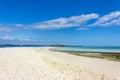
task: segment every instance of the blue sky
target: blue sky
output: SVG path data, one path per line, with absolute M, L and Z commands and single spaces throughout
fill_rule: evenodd
M 98 46 L 120 46 L 120 0 L 69 0 L 21 0 L 0 0 L 0 44 L 43 44 L 41 45 L 48 44 L 58 44 L 73 45 L 77 45 Z

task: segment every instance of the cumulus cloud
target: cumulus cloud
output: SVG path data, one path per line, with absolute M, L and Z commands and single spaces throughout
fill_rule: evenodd
M 109 14 L 105 15 L 101 17 L 94 23 L 89 26 L 105 26 L 116 25 L 120 25 L 120 11 L 115 11 L 117 12 L 112 12 Z
M 76 27 L 81 25 L 85 23 L 90 20 L 98 18 L 100 16 L 97 14 L 94 13 L 90 14 L 86 14 L 88 15 L 83 14 L 79 16 L 74 16 L 67 18 L 60 18 L 46 21 L 32 24 L 33 25 L 28 25 L 30 26 L 34 29 L 44 29 L 42 30 L 50 29 L 54 29 L 65 28 Z

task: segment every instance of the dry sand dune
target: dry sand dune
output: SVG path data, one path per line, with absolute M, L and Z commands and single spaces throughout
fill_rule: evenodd
M 50 51 L 49 49 L 51 48 L 47 47 L 43 47 L 41 48 L 0 48 L 0 80 L 120 80 L 120 62 L 110 61 L 101 59 L 93 58 L 82 57 L 68 54 L 60 52 Z

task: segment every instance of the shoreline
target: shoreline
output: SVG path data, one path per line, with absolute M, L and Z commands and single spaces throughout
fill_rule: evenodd
M 63 52 L 74 55 L 88 57 L 95 58 L 106 59 L 116 61 L 120 61 L 120 53 L 110 53 L 100 52 L 102 53 L 98 52 L 88 52 L 74 51 L 57 51 L 59 52 Z M 53 51 L 54 51 L 54 50 L 53 49 Z M 55 51 L 56 51 L 56 50 L 55 49 Z
M 61 50 L 57 49 L 59 50 L 55 49 L 58 47 L 55 47 L 50 49 L 52 51 L 63 52 L 74 55 L 87 57 L 96 58 L 105 59 L 115 61 L 120 61 L 120 53 L 116 52 L 101 52 L 87 51 L 73 51 L 69 50 L 71 51 L 67 50 Z
M 54 51 L 71 51 L 71 52 L 83 52 L 84 53 L 88 52 L 88 53 L 108 53 L 108 54 L 110 53 L 113 54 L 113 53 L 120 54 L 120 47 L 118 47 L 119 48 L 119 51 L 117 50 L 114 51 L 114 50 L 111 49 L 111 46 L 108 48 L 108 46 L 104 46 L 104 47 L 103 46 L 85 46 L 83 47 L 81 46 L 81 48 L 83 48 L 84 50 L 81 49 L 81 50 L 79 50 L 75 48 L 71 49 L 71 47 L 77 47 L 77 46 L 65 46 L 65 47 L 55 47 L 55 48 L 53 48 Z M 89 50 L 90 47 L 97 47 L 96 49 L 93 48 L 93 50 Z M 117 48 L 117 46 L 114 46 L 114 48 Z M 68 49 L 66 49 L 66 47 L 68 47 Z M 88 48 L 87 50 L 86 47 Z M 103 47 L 102 49 L 101 47 Z M 96 51 L 96 50 L 98 50 Z M 78 46 L 79 47 L 79 46 Z M 84 48 L 85 47 L 85 48 Z M 106 47 L 106 48 L 105 47 Z M 65 49 L 64 48 L 65 48 Z M 70 49 L 69 49 L 70 48 Z M 105 49 L 104 48 L 105 48 Z M 86 50 L 85 49 L 86 49 Z M 110 51 L 109 51 L 110 50 Z
M 97 51 L 99 52 L 95 51 L 97 52 L 93 51 L 78 51 L 66 50 L 54 50 L 52 51 L 56 51 L 67 52 L 75 52 L 88 53 L 99 53 L 103 54 L 101 53 L 106 54 L 120 54 L 120 52 L 101 52 Z

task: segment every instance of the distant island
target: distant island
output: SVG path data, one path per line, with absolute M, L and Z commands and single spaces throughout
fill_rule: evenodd
M 45 45 L 22 45 L 10 44 L 0 44 L 0 47 L 26 47 L 24 46 L 28 47 L 32 47 L 30 46 L 36 47 L 43 46 Z
M 50 45 L 48 46 L 55 47 L 64 47 L 66 45 Z
M 13 44 L 0 44 L 0 47 L 39 47 L 44 46 L 57 47 L 64 47 L 66 45 L 23 45 L 17 44 L 19 45 Z

